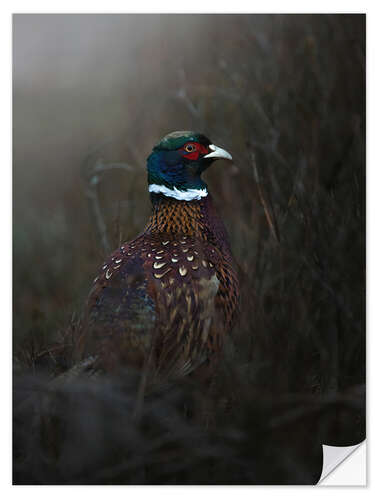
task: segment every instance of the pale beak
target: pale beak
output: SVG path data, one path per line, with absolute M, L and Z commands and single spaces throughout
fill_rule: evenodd
M 210 158 L 225 159 L 232 160 L 232 156 L 225 150 L 212 144 L 208 146 L 210 147 L 209 148 L 212 152 L 204 156 L 204 158 Z

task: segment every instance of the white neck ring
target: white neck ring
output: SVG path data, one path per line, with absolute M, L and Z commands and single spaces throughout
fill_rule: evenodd
M 149 192 L 152 193 L 162 194 L 168 197 L 171 197 L 180 200 L 186 201 L 199 200 L 204 197 L 208 196 L 208 192 L 206 188 L 200 189 L 187 189 L 186 191 L 180 190 L 175 187 L 171 189 L 163 185 L 151 184 L 149 186 Z

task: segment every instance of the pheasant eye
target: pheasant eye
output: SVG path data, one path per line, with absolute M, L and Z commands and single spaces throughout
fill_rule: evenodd
M 192 144 L 186 144 L 184 148 L 186 152 L 190 153 L 196 151 L 196 147 Z

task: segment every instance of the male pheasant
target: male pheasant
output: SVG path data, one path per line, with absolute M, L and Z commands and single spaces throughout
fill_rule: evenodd
M 95 354 L 106 371 L 125 365 L 141 369 L 146 366 L 151 380 L 179 378 L 201 367 L 214 367 L 222 346 L 224 336 L 229 333 L 236 315 L 239 297 L 238 281 L 225 228 L 215 209 L 206 185 L 200 175 L 217 159 L 231 159 L 231 154 L 214 145 L 204 135 L 187 131 L 169 133 L 154 148 L 147 161 L 148 184 L 152 205 L 152 214 L 143 232 L 132 241 L 125 243 L 105 261 L 89 295 L 85 314 L 86 324 L 79 342 L 81 356 Z

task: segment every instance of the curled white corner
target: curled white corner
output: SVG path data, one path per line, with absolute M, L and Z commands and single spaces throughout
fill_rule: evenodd
M 363 449 L 363 460 L 360 456 L 360 465 L 362 469 L 359 473 L 364 480 L 358 480 L 356 475 L 352 476 L 349 472 L 349 468 L 346 473 L 346 477 L 344 482 L 338 478 L 334 482 L 324 479 L 354 452 L 366 442 L 363 442 L 352 446 L 342 447 L 322 445 L 323 451 L 323 464 L 321 476 L 317 484 L 324 486 L 325 485 L 365 485 L 366 481 L 366 451 L 364 446 Z M 350 465 L 348 462 L 348 466 L 350 469 Z

